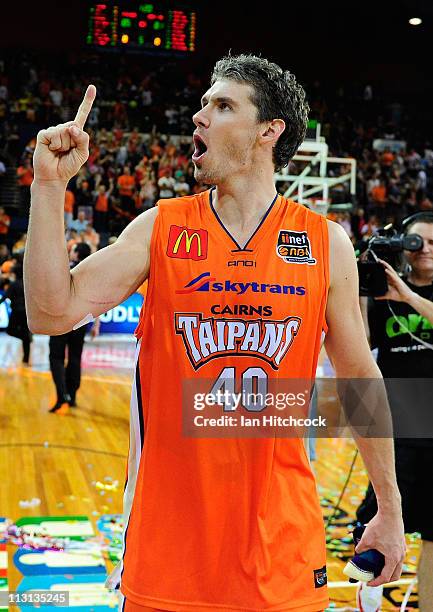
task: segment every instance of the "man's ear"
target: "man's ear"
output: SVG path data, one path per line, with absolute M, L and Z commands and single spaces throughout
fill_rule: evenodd
M 261 138 L 264 143 L 272 143 L 274 147 L 279 138 L 285 129 L 286 126 L 284 120 L 280 119 L 275 119 L 265 125 L 265 129 L 261 133 Z

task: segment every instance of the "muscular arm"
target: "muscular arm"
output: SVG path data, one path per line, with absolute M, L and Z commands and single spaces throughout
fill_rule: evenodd
M 90 314 L 93 318 L 114 307 L 135 291 L 148 276 L 150 260 L 150 242 L 157 209 L 150 210 L 136 218 L 123 232 L 116 243 L 95 253 L 81 262 L 77 267 L 70 271 L 64 232 L 64 206 L 66 187 L 70 179 L 76 175 L 89 156 L 89 136 L 83 129 L 96 95 L 96 87 L 89 85 L 74 120 L 39 132 L 33 160 L 35 177 L 31 189 L 31 210 L 24 264 L 24 283 L 28 324 L 33 332 L 54 335 L 68 332 Z
M 326 313 L 326 317 L 329 328 L 325 343 L 326 350 L 335 369 L 337 378 L 344 379 L 382 379 L 381 373 L 371 354 L 366 336 L 358 299 L 358 278 L 355 258 L 352 245 L 344 231 L 338 224 L 328 222 L 330 241 L 330 287 Z M 379 512 L 379 526 L 376 533 L 372 527 L 363 543 L 381 550 L 387 558 L 387 564 L 378 583 L 382 583 L 399 575 L 402 560 L 401 554 L 404 550 L 401 517 L 400 496 L 396 482 L 393 443 L 392 438 L 369 438 L 356 436 L 356 442 L 377 496 Z M 381 388 L 379 409 L 382 422 L 390 421 L 390 413 L 384 387 L 379 384 L 377 388 Z M 390 529 L 394 529 L 394 533 L 387 533 L 387 523 Z
M 28 238 L 25 255 L 25 287 L 27 314 L 30 329 L 34 332 L 53 335 L 65 333 L 90 313 L 95 318 L 120 303 L 136 290 L 148 276 L 150 261 L 150 242 L 153 226 L 157 213 L 156 208 L 147 211 L 135 219 L 122 233 L 114 244 L 94 253 L 70 271 L 64 234 L 63 217 L 64 186 L 34 182 L 32 186 L 32 199 Z

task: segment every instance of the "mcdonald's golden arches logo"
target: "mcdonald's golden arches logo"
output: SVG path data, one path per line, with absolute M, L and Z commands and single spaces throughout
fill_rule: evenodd
M 207 259 L 208 243 L 208 234 L 207 230 L 201 229 L 191 229 L 184 226 L 171 225 L 169 235 L 167 249 L 167 255 L 174 258 L 200 260 Z

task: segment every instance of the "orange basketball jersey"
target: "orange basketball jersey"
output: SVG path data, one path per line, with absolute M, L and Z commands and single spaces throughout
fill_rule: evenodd
M 124 547 L 120 589 L 127 599 L 135 604 L 173 611 L 283 611 L 312 612 L 327 607 L 325 536 L 315 483 L 302 439 L 278 437 L 218 437 L 209 432 L 205 438 L 184 436 L 182 425 L 182 385 L 184 380 L 217 380 L 222 371 L 230 371 L 238 381 L 250 367 L 267 379 L 276 377 L 314 379 L 319 352 L 326 328 L 325 312 L 329 281 L 328 237 L 326 219 L 278 195 L 250 240 L 242 249 L 225 229 L 212 205 L 212 190 L 194 196 L 160 201 L 151 242 L 151 263 L 146 301 L 136 333 L 138 341 L 135 380 L 131 404 L 131 431 L 127 487 L 125 491 L 125 520 Z

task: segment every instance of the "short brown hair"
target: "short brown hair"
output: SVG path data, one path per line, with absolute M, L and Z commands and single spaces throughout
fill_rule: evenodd
M 228 55 L 217 62 L 213 70 L 211 78 L 211 86 L 218 80 L 227 79 L 247 84 L 253 87 L 254 93 L 251 100 L 258 110 L 257 120 L 259 123 L 279 118 L 285 120 L 286 128 L 280 136 L 274 148 L 273 155 L 274 164 L 276 172 L 287 165 L 296 152 L 305 137 L 308 119 L 309 106 L 306 100 L 306 93 L 293 74 L 288 71 L 284 71 L 280 66 L 265 59 L 251 54 L 242 54 L 236 56 Z

